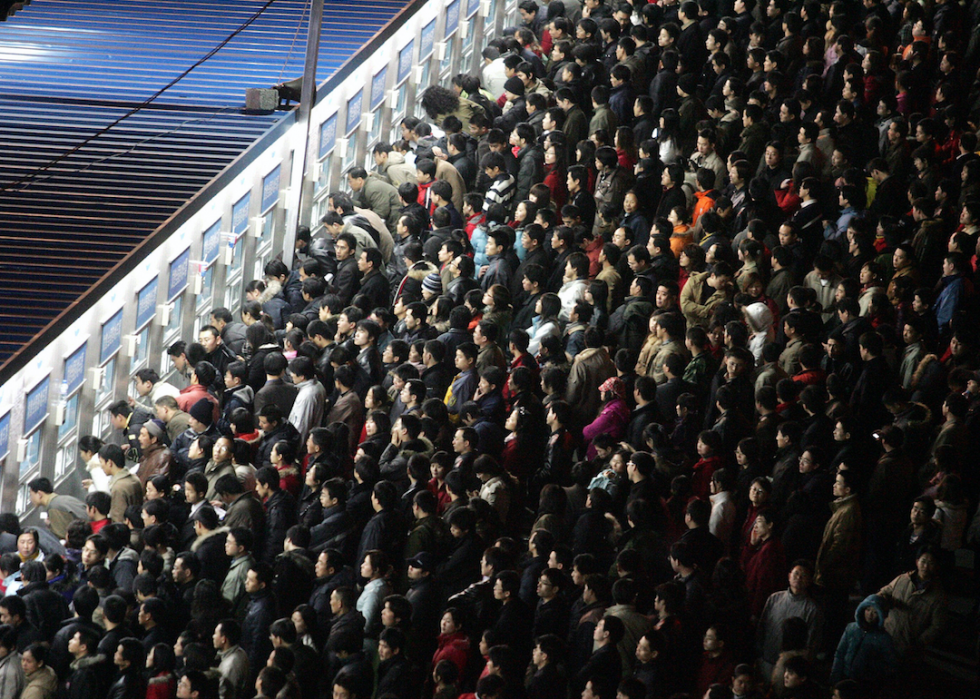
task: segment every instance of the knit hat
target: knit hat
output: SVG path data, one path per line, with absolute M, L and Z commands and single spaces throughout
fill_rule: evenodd
M 691 74 L 684 74 L 678 78 L 677 84 L 679 89 L 683 91 L 685 94 L 693 96 L 696 91 L 697 84 L 695 76 Z
M 599 388 L 600 395 L 604 392 L 611 392 L 621 399 L 625 400 L 626 396 L 625 384 L 619 377 L 612 377 L 603 382 Z
M 523 96 L 525 92 L 525 87 L 523 82 L 518 76 L 514 76 L 507 79 L 504 86 L 505 91 L 509 92 L 518 96 Z
M 160 420 L 155 418 L 146 422 L 143 426 L 151 436 L 155 437 L 159 440 L 164 440 L 166 436 L 165 424 Z
M 422 289 L 425 291 L 429 291 L 435 294 L 442 294 L 442 281 L 439 273 L 433 272 L 426 276 L 422 283 Z
M 206 399 L 202 398 L 190 408 L 189 415 L 199 422 L 206 426 L 210 426 L 213 421 L 213 408 L 211 402 Z

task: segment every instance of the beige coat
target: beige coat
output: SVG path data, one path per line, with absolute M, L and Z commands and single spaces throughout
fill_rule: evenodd
M 113 522 L 123 523 L 125 510 L 131 505 L 141 506 L 143 502 L 143 486 L 138 478 L 125 469 L 121 469 L 117 473 L 110 477 L 110 486 L 111 504 L 109 519 Z
M 911 649 L 918 649 L 931 644 L 943 630 L 946 620 L 946 594 L 937 580 L 926 586 L 921 590 L 917 590 L 918 573 L 905 573 L 900 575 L 877 593 L 889 600 L 892 606 L 885 621 L 885 629 L 891 636 L 899 653 L 904 654 Z
M 22 692 L 20 699 L 52 699 L 55 695 L 57 689 L 58 681 L 57 677 L 53 669 L 44 665 L 34 672 L 26 676 L 26 684 Z

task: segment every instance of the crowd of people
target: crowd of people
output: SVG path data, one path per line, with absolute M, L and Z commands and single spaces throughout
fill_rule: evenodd
M 374 168 L 346 172 L 347 191 L 333 191 L 317 234 L 299 229 L 292 269 L 276 258 L 248 285 L 241 309 L 216 308 L 198 336 L 168 347 L 174 370 L 165 381 L 151 368 L 135 374 L 135 397 L 110 406 L 113 436 L 80 438 L 84 502 L 39 477 L 28 485 L 43 524 L 26 528 L 10 513 L 0 517 L 0 699 L 453 699 L 900 698 L 943 683 L 928 653 L 948 627 L 948 591 L 976 598 L 975 579 L 959 569 L 980 544 L 977 459 L 969 445 L 980 424 L 980 300 L 974 290 L 980 246 L 980 33 L 980 3 L 939 0 L 634 2 L 522 1 L 521 22 L 483 49 L 482 69 L 421 93 L 425 119 L 404 118 L 399 142 L 373 147 Z

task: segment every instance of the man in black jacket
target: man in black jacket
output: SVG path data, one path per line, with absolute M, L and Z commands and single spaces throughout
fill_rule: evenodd
M 63 596 L 48 587 L 46 565 L 39 561 L 28 561 L 21 566 L 21 576 L 24 586 L 17 590 L 17 595 L 23 598 L 26 605 L 26 619 L 36 627 L 45 640 L 53 637 L 65 619 L 69 617 L 68 607 Z
M 205 505 L 198 509 L 193 519 L 193 524 L 196 537 L 190 548 L 201 563 L 201 570 L 200 577 L 214 581 L 220 585 L 224 580 L 230 566 L 230 561 L 225 552 L 225 543 L 228 529 L 220 526 L 218 514 L 212 507 Z
M 376 248 L 369 248 L 362 251 L 358 257 L 357 264 L 358 269 L 362 275 L 360 293 L 370 298 L 369 308 L 389 307 L 391 299 L 390 285 L 388 280 L 382 273 L 383 260 L 381 251 Z
M 87 628 L 79 628 L 69 642 L 68 651 L 74 659 L 69 666 L 71 672 L 66 685 L 66 695 L 68 699 L 96 699 L 101 697 L 104 685 L 102 672 L 99 667 L 105 659 L 97 654 L 98 636 L 96 632 Z
M 243 624 L 241 645 L 248 655 L 252 686 L 259 672 L 265 665 L 273 647 L 269 636 L 269 629 L 276 616 L 276 601 L 271 589 L 273 578 L 273 568 L 264 562 L 255 562 L 247 573 L 245 587 L 250 599 Z
M 497 574 L 493 590 L 494 596 L 502 605 L 497 615 L 496 621 L 492 627 L 500 643 L 509 646 L 514 650 L 518 663 L 522 666 L 529 660 L 531 647 L 531 631 L 533 619 L 533 611 L 519 598 L 520 584 L 520 576 L 516 571 L 506 570 Z
M 344 564 L 344 559 L 340 552 L 335 549 L 327 549 L 319 554 L 314 569 L 315 573 L 314 588 L 309 600 L 309 605 L 315 610 L 317 619 L 315 639 L 318 646 L 323 646 L 331 629 L 331 620 L 333 613 L 331 606 L 331 596 L 334 590 L 340 587 L 354 585 L 354 579 L 353 570 Z
M 295 498 L 289 493 L 281 489 L 279 472 L 272 466 L 260 468 L 256 475 L 256 493 L 262 501 L 265 509 L 266 535 L 263 551 L 262 560 L 271 565 L 275 560 L 277 555 L 283 552 L 283 546 L 288 529 L 297 522 L 297 510 Z
M 416 687 L 414 668 L 403 652 L 406 645 L 406 638 L 404 633 L 400 628 L 392 627 L 383 630 L 380 635 L 378 647 L 378 656 L 380 661 L 377 671 L 377 696 L 392 696 L 398 699 L 409 699 L 412 694 L 412 687 Z
M 78 589 L 74 594 L 72 601 L 74 617 L 63 621 L 51 644 L 46 664 L 53 669 L 64 687 L 70 675 L 70 664 L 73 658 L 69 650 L 69 646 L 76 633 L 80 630 L 85 630 L 90 633 L 96 638 L 91 648 L 95 648 L 104 630 L 90 619 L 99 605 L 100 601 L 97 590 L 87 585 Z
M 617 617 L 606 615 L 596 625 L 593 635 L 593 640 L 596 648 L 586 663 L 576 674 L 572 682 L 571 692 L 578 693 L 584 689 L 587 682 L 591 681 L 594 693 L 601 697 L 613 696 L 622 677 L 622 663 L 617 646 L 625 634 L 624 623 Z
M 358 265 L 355 256 L 356 240 L 352 233 L 342 233 L 337 236 L 334 244 L 335 252 L 338 262 L 337 270 L 333 280 L 333 286 L 342 306 L 347 307 L 360 287 Z
M 396 487 L 388 481 L 380 481 L 373 488 L 371 499 L 372 506 L 375 513 L 368 522 L 361 536 L 355 560 L 358 568 L 363 561 L 366 552 L 375 549 L 383 551 L 395 569 L 400 569 L 406 533 L 406 525 L 399 510 L 400 499 Z
M 527 699 L 564 699 L 566 695 L 566 689 L 567 679 L 560 665 L 562 644 L 560 637 L 552 634 L 545 634 L 536 638 L 531 661 L 535 669 L 533 673 L 527 682 Z

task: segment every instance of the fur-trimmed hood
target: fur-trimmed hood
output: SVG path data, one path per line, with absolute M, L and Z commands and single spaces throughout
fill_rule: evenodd
M 421 282 L 430 274 L 439 272 L 438 268 L 433 264 L 427 260 L 423 260 L 414 264 L 408 271 L 408 276 L 412 279 Z
M 266 288 L 259 297 L 259 301 L 264 304 L 266 303 L 278 295 L 282 290 L 282 283 L 277 279 L 265 279 Z
M 226 535 L 229 531 L 229 527 L 220 527 L 216 529 L 205 533 L 195 539 L 191 546 L 191 551 L 196 552 L 205 541 L 215 536 Z

